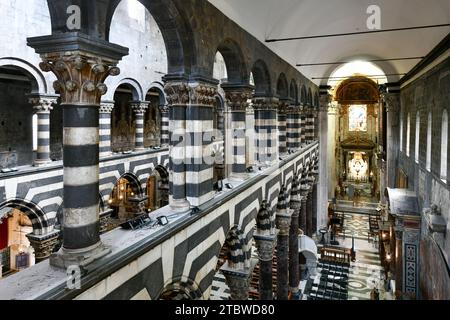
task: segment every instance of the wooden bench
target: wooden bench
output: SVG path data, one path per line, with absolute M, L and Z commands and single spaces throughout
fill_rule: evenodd
M 343 263 L 350 264 L 351 258 L 351 251 L 350 249 L 342 248 L 336 248 L 324 247 L 320 249 L 321 259 L 321 260 L 333 262 Z

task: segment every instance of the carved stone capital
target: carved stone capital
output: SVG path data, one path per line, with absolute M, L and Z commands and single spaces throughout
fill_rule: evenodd
M 54 82 L 54 90 L 60 92 L 62 103 L 66 103 L 99 104 L 102 95 L 107 94 L 107 87 L 104 82 L 108 76 L 116 76 L 120 74 L 120 69 L 116 66 L 118 62 L 81 51 L 73 51 L 75 52 L 57 53 L 50 53 L 41 55 L 43 62 L 40 63 L 41 70 L 45 72 L 53 72 L 56 76 L 58 80 Z
M 293 210 L 287 209 L 289 210 L 278 212 L 277 211 L 276 220 L 277 229 L 279 229 L 280 230 L 279 235 L 284 236 L 288 236 L 290 228 Z
M 279 102 L 279 99 L 274 97 L 255 97 L 253 100 L 253 106 L 255 110 L 277 110 Z
M 29 241 L 35 252 L 35 257 L 37 262 L 42 261 L 50 257 L 58 243 L 59 231 L 56 231 L 47 235 L 39 236 L 31 234 L 28 234 L 27 237 Z
M 241 89 L 235 89 L 231 90 L 225 89 L 225 98 L 227 102 L 228 105 L 232 111 L 246 111 L 249 106 L 249 101 L 252 97 L 252 91 L 248 88 L 245 88 Z
M 134 113 L 137 114 L 141 114 L 141 115 L 145 114 L 148 109 L 149 105 L 149 102 L 134 101 L 132 102 L 131 103 L 131 107 Z
M 218 94 L 218 90 L 216 86 L 210 84 L 202 83 L 189 83 L 189 90 L 190 104 L 200 105 L 210 107 L 214 107 L 216 102 L 216 97 Z
M 256 243 L 256 247 L 258 251 L 259 259 L 262 261 L 272 261 L 275 248 L 277 244 L 277 234 L 270 236 L 262 236 L 258 234 L 255 234 L 254 237 Z
M 162 105 L 164 106 L 159 106 L 159 109 L 162 114 L 168 114 L 170 109 L 169 110 L 169 105 Z
M 111 114 L 114 108 L 115 103 L 112 101 L 102 101 L 100 105 L 99 113 L 104 114 Z
M 252 261 L 250 268 L 241 270 L 236 270 L 229 267 L 228 262 L 223 266 L 220 270 L 225 277 L 227 285 L 230 289 L 230 294 L 231 300 L 248 300 L 249 294 L 249 290 L 252 273 L 257 261 Z
M 53 106 L 58 103 L 57 102 L 58 97 L 56 96 L 44 95 L 29 95 L 28 98 L 29 103 L 33 106 L 33 108 L 36 113 L 50 113 L 51 110 L 53 110 Z
M 165 84 L 164 90 L 166 94 L 168 103 L 170 105 L 185 105 L 189 103 L 189 89 L 188 85 L 184 82 L 169 82 Z

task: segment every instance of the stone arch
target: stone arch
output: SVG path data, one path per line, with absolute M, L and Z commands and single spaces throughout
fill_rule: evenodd
M 157 300 L 201 300 L 203 293 L 200 288 L 198 284 L 194 281 L 188 278 L 184 281 L 180 280 L 185 277 L 179 277 L 181 278 L 171 279 L 168 283 L 157 296 Z
M 270 75 L 269 70 L 266 63 L 262 60 L 257 60 L 254 64 L 252 68 L 252 73 L 254 78 L 255 86 L 255 95 L 260 96 L 270 96 L 272 92 L 271 87 L 271 79 Z
M 227 70 L 228 82 L 238 84 L 245 84 L 249 82 L 249 71 L 243 55 L 242 51 L 240 47 L 233 39 L 227 38 L 218 45 L 217 51 L 223 56 Z M 212 71 L 213 63 L 215 57 L 211 57 L 213 58 L 212 63 L 210 63 Z
M 130 78 L 125 78 L 121 80 L 120 80 L 114 89 L 115 90 L 111 90 L 113 96 L 117 90 L 120 86 L 126 85 L 127 87 L 131 89 L 132 95 L 134 101 L 142 101 L 144 100 L 144 96 L 143 92 L 142 87 L 137 80 Z
M 0 67 L 14 67 L 23 70 L 25 74 L 29 77 L 30 81 L 32 84 L 32 93 L 49 93 L 47 84 L 45 78 L 39 69 L 38 69 L 31 64 L 24 60 L 18 58 L 10 57 L 6 57 L 4 58 L 0 58 Z
M 285 74 L 283 73 L 281 73 L 278 78 L 277 83 L 277 96 L 282 99 L 288 99 L 289 97 L 289 89 L 287 79 Z
M 54 227 L 55 221 L 50 221 L 47 217 L 43 210 L 33 203 L 22 199 L 13 199 L 0 203 L 0 210 L 7 208 L 15 209 L 19 210 L 25 214 L 31 221 L 33 229 L 33 234 L 38 235 L 43 235 L 52 231 Z
M 129 181 L 133 188 L 135 188 L 137 192 L 135 193 L 139 196 L 142 196 L 144 192 L 143 191 L 142 186 L 137 176 L 133 173 L 128 172 L 128 173 L 123 174 L 116 182 L 116 183 L 121 179 L 126 179 Z
M 300 99 L 302 104 L 305 105 L 307 104 L 307 90 L 305 85 L 302 85 L 301 91 L 301 95 Z
M 162 34 L 166 48 L 168 63 L 168 74 L 189 74 L 191 70 L 191 66 L 195 61 L 195 38 L 192 36 L 193 32 L 188 21 L 188 18 L 181 14 L 176 5 L 172 0 L 137 0 L 142 3 L 155 20 Z M 106 12 L 106 17 L 100 17 L 100 20 L 106 20 L 104 32 L 104 38 L 109 41 L 109 31 L 114 13 L 121 0 L 112 0 L 107 5 Z
M 296 103 L 298 102 L 298 89 L 296 81 L 293 79 L 292 79 L 290 84 L 289 95 L 290 99 Z
M 157 91 L 159 94 L 159 99 L 160 97 L 159 104 L 161 106 L 163 106 L 167 104 L 166 97 L 163 84 L 159 82 L 153 82 L 150 86 L 145 92 L 153 91 Z

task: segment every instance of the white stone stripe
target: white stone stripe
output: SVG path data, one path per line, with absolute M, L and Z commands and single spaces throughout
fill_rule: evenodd
M 98 205 L 94 205 L 94 206 L 82 208 L 63 208 L 64 214 L 64 226 L 75 227 L 80 227 L 90 225 L 96 223 L 98 219 L 99 210 Z
M 104 125 L 110 125 L 111 123 L 111 119 L 109 118 L 100 118 L 99 123 L 99 124 Z
M 205 181 L 207 181 L 213 178 L 213 170 L 211 166 L 211 169 L 194 172 L 187 171 L 186 174 L 186 180 L 190 183 L 195 183 L 199 184 Z
M 111 129 L 102 129 L 100 130 L 99 131 L 99 135 L 102 136 L 110 136 L 111 134 Z
M 64 130 L 64 144 L 70 146 L 77 146 L 94 145 L 99 143 L 99 132 L 98 128 L 69 128 L 65 127 Z
M 38 139 L 50 139 L 50 132 L 48 131 L 38 131 Z
M 69 167 L 64 168 L 64 184 L 70 186 L 82 186 L 96 183 L 99 179 L 99 168 L 96 164 L 95 166 L 91 166 L 71 168 Z
M 42 118 L 38 117 L 38 125 L 50 125 L 50 119 L 46 118 Z

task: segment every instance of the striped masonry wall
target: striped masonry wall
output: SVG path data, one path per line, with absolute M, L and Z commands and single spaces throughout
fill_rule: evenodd
M 281 154 L 286 154 L 287 152 L 287 116 L 286 112 L 287 111 L 282 108 L 281 107 L 278 111 L 278 132 L 279 152 Z
M 240 175 L 246 173 L 246 114 L 245 110 L 233 110 L 231 114 L 232 120 L 233 142 L 233 153 L 232 174 Z

